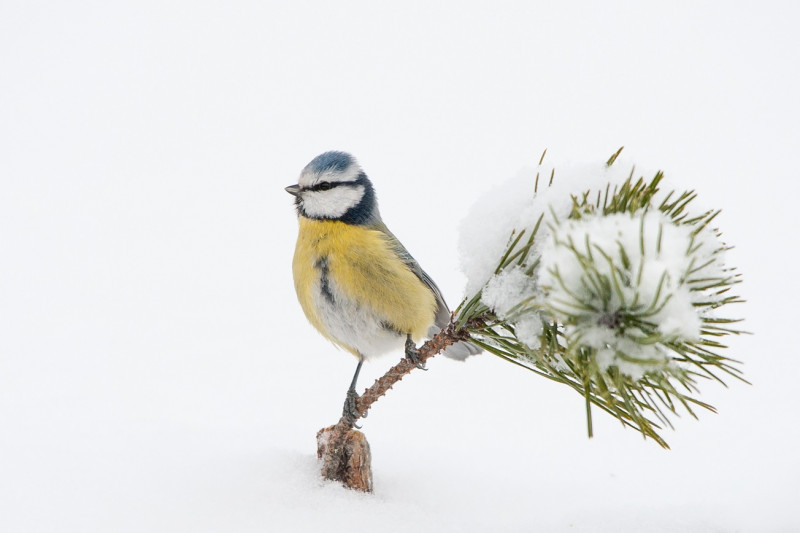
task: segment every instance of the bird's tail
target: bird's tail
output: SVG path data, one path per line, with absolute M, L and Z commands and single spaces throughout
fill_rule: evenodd
M 482 350 L 478 347 L 468 342 L 460 342 L 447 347 L 442 353 L 447 357 L 457 360 L 463 361 L 470 356 L 480 353 Z
M 449 346 L 442 352 L 446 357 L 457 360 L 463 361 L 470 356 L 478 354 L 482 351 L 479 347 L 467 342 L 460 342 Z M 428 336 L 432 337 L 440 332 L 440 327 L 435 325 L 428 330 Z

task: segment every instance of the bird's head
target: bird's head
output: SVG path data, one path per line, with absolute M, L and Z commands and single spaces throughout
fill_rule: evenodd
M 380 221 L 375 194 L 371 182 L 353 157 L 345 152 L 329 151 L 316 157 L 302 170 L 297 184 L 286 187 L 286 191 L 295 196 L 295 204 L 299 215 L 313 219 L 338 220 L 353 224 L 368 224 Z

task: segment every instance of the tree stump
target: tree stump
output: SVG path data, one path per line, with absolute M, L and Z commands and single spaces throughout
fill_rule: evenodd
M 323 478 L 340 482 L 349 488 L 365 492 L 373 492 L 373 483 L 371 467 L 371 454 L 369 445 L 364 434 L 354 429 L 347 429 L 338 424 L 320 430 L 317 434 L 317 454 L 321 462 L 321 473 Z

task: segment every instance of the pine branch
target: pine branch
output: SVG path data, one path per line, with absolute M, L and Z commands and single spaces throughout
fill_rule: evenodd
M 373 404 L 381 397 L 385 395 L 395 384 L 417 367 L 414 363 L 404 357 L 401 361 L 391 368 L 381 377 L 376 380 L 373 385 L 366 389 L 357 400 L 356 409 L 359 417 L 364 418 Z M 469 338 L 467 330 L 463 328 L 459 329 L 451 322 L 448 326 L 435 335 L 418 348 L 420 363 L 423 364 L 429 359 L 451 345 Z M 344 429 L 351 429 L 352 425 L 343 416 L 336 425 Z
M 681 408 L 696 418 L 696 406 L 714 412 L 714 407 L 695 398 L 698 378 L 712 379 L 722 383 L 721 373 L 744 381 L 735 361 L 721 354 L 720 337 L 744 333 L 733 326 L 740 320 L 716 316 L 717 311 L 744 300 L 728 293 L 740 280 L 733 268 L 722 266 L 722 253 L 730 248 L 718 241 L 719 231 L 709 226 L 720 212 L 690 213 L 695 191 L 659 193 L 664 174 L 658 171 L 652 179 L 635 178 L 633 173 L 619 186 L 608 185 L 573 196 L 568 216 L 560 218 L 552 206 L 541 206 L 540 211 L 550 215 L 543 223 L 543 214 L 533 227 L 520 227 L 512 231 L 493 276 L 474 294 L 467 297 L 456 311 L 456 326 L 466 329 L 474 343 L 490 353 L 548 379 L 568 386 L 585 398 L 588 434 L 593 435 L 591 406 L 597 407 L 665 447 L 669 447 L 660 434 L 663 427 L 671 427 L 669 417 Z M 621 149 L 608 159 L 606 166 L 613 165 Z

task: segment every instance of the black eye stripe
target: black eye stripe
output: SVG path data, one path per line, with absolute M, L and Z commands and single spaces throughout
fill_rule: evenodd
M 355 181 L 350 181 L 346 182 L 319 182 L 306 190 L 313 191 L 325 191 L 341 185 L 350 185 L 356 183 Z

